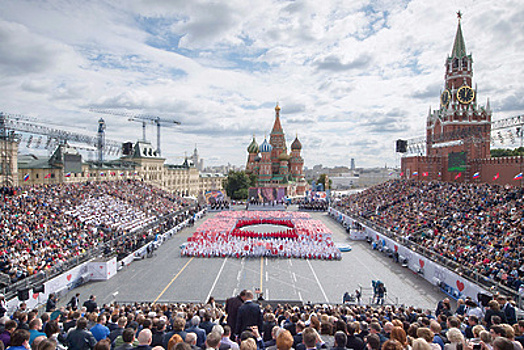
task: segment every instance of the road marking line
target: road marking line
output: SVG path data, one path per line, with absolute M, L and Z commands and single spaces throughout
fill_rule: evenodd
M 193 256 L 184 266 L 174 277 L 153 302 L 153 304 L 155 304 L 165 292 L 178 277 L 191 262 L 194 258 Z
M 262 257 L 260 261 L 260 283 L 259 287 L 260 291 L 262 291 L 263 285 L 263 273 L 264 261 L 264 257 Z
M 317 275 L 314 270 L 311 264 L 309 259 L 306 260 L 311 270 L 312 271 L 316 281 L 319 286 L 320 289 L 327 303 L 329 304 L 329 300 L 319 280 Z
M 218 273 L 210 290 L 204 302 L 207 302 L 209 299 L 215 287 L 222 272 L 226 262 L 227 262 L 228 258 L 229 257 L 226 257 L 223 262 L 221 267 Z
M 303 301 L 303 299 L 301 294 L 300 291 L 298 293 L 299 299 L 302 303 Z
M 269 279 L 268 273 L 267 269 L 265 273 L 265 279 L 267 283 Z
M 293 272 L 292 274 L 294 282 L 296 283 L 297 282 L 297 278 L 295 273 Z

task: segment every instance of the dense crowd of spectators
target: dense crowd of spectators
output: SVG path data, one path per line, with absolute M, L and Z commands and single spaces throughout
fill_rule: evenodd
M 218 303 L 211 297 L 206 304 L 162 304 L 138 303 L 123 305 L 115 303 L 98 306 L 94 295 L 81 306 L 55 309 L 54 305 L 45 313 L 39 316 L 37 311 L 24 310 L 24 303 L 11 317 L 5 316 L 0 319 L 0 347 L 15 350 L 53 350 L 57 349 L 84 350 L 229 350 L 318 350 L 322 349 L 339 350 L 522 350 L 524 340 L 524 321 L 510 320 L 508 302 L 504 297 L 499 296 L 490 301 L 488 308 L 482 308 L 471 300 L 459 300 L 456 310 L 452 311 L 449 300 L 445 299 L 438 303 L 436 311 L 418 309 L 414 307 L 376 306 L 355 304 L 325 305 L 312 304 L 298 305 L 279 304 L 274 306 L 255 303 L 252 291 L 243 290 L 239 295 L 228 299 L 225 303 Z
M 91 249 L 119 237 L 126 236 L 107 249 L 119 252 L 135 246 L 165 227 L 160 226 L 145 233 L 140 230 L 166 216 L 189 206 L 188 202 L 168 192 L 161 190 L 141 181 L 129 180 L 125 181 L 95 182 L 18 187 L 10 193 L 1 197 L 0 218 L 0 271 L 9 275 L 13 281 L 59 266 L 71 258 L 79 256 Z M 177 218 L 162 224 L 167 225 L 173 224 Z
M 396 234 L 407 238 L 469 270 L 506 285 L 516 290 L 524 283 L 524 205 L 524 188 L 483 184 L 392 180 L 335 202 L 335 206 L 343 211 L 357 215 L 373 222 Z

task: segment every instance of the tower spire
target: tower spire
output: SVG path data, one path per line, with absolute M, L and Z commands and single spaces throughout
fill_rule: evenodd
M 458 23 L 458 25 L 454 43 L 451 56 L 453 58 L 461 58 L 465 56 L 466 56 L 466 49 L 465 42 L 463 36 L 461 26 L 461 22 L 462 14 L 459 10 L 457 13 Z
M 275 108 L 275 119 L 272 131 L 271 130 L 271 134 L 279 133 L 283 133 L 283 129 L 280 121 L 280 117 L 279 115 L 281 109 L 277 101 L 277 104 Z

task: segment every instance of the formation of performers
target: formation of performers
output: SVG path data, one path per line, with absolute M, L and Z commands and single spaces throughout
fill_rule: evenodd
M 313 201 L 309 202 L 307 201 L 303 201 L 298 204 L 298 206 L 299 210 L 314 211 L 327 211 L 328 207 L 329 206 L 327 201 Z
M 336 248 L 331 239 L 320 240 L 316 237 L 299 236 L 298 239 L 282 238 L 269 238 L 261 240 L 255 238 L 235 237 L 224 234 L 221 235 L 203 238 L 199 241 L 189 241 L 184 247 L 181 252 L 182 256 L 209 257 L 233 257 L 237 258 L 248 257 L 268 257 L 291 258 L 317 259 L 328 260 L 341 260 L 341 252 Z

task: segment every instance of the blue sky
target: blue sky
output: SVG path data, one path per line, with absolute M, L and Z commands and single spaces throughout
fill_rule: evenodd
M 162 130 L 162 152 L 174 164 L 196 144 L 207 165 L 230 164 L 243 165 L 246 160 L 246 149 L 254 133 L 260 143 L 273 125 L 275 101 L 280 102 L 283 127 L 289 144 L 298 135 L 304 147 L 303 154 L 307 167 L 320 163 L 328 166 L 348 165 L 354 157 L 358 166 L 397 166 L 400 160 L 394 152 L 394 140 L 423 136 L 428 109 L 438 107 L 440 91 L 444 84 L 444 63 L 451 50 L 457 26 L 456 11 L 463 11 L 462 27 L 468 53 L 472 53 L 474 61 L 474 82 L 478 84 L 478 103 L 484 105 L 489 96 L 495 120 L 520 114 L 524 112 L 524 20 L 524 3 L 520 1 L 457 0 L 443 1 L 424 0 L 330 1 L 185 1 L 179 0 L 47 1 L 0 0 L 0 111 L 31 116 L 64 128 L 95 133 L 99 115 L 88 111 L 92 108 L 124 110 L 131 113 L 159 115 L 181 120 L 182 126 Z M 117 116 L 105 115 L 107 138 L 120 141 L 135 140 L 141 137 L 141 125 Z M 156 131 L 149 126 L 146 136 L 156 145 Z

